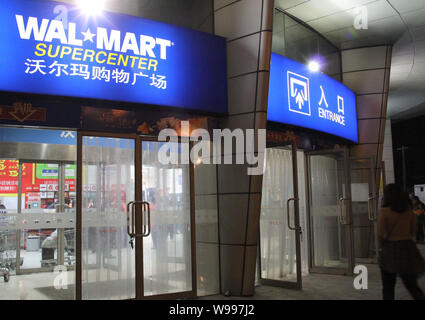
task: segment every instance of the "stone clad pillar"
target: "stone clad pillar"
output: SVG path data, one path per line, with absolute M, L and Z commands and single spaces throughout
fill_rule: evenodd
M 387 104 L 389 88 L 391 58 L 392 46 L 376 46 L 346 50 L 342 51 L 342 59 L 343 83 L 356 92 L 357 96 L 357 110 L 359 137 L 359 145 L 351 147 L 350 156 L 374 156 L 377 179 L 380 171 L 384 145 Z
M 222 129 L 227 128 L 233 130 L 237 128 L 246 129 L 266 129 L 267 117 L 266 117 L 272 37 L 272 31 L 274 0 L 214 0 L 214 20 L 215 34 L 227 38 L 227 67 L 229 112 L 228 116 L 223 118 L 220 125 Z M 257 244 L 259 229 L 259 217 L 261 205 L 262 176 L 247 176 L 247 165 L 221 164 L 218 167 L 219 226 L 221 281 L 221 292 L 230 291 L 232 295 L 252 295 L 254 290 Z M 235 149 L 233 154 L 224 156 L 235 158 Z

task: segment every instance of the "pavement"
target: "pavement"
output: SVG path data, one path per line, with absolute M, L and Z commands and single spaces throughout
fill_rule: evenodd
M 352 276 L 329 275 L 321 274 L 309 274 L 303 277 L 303 290 L 289 289 L 261 285 L 256 287 L 254 296 L 248 297 L 235 297 L 237 296 L 226 297 L 223 295 L 216 295 L 199 298 L 203 300 L 382 300 L 382 288 L 380 271 L 377 264 L 365 264 L 368 274 L 367 289 L 357 290 L 354 286 L 354 279 L 356 275 Z M 405 288 L 400 278 L 397 278 L 396 291 L 395 296 L 396 300 L 412 300 L 411 296 Z M 420 287 L 425 291 L 425 276 L 421 275 L 418 281 Z M 418 247 L 425 258 L 425 245 L 419 243 Z

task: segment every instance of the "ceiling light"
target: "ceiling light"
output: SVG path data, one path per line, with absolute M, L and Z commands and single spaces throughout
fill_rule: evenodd
M 85 15 L 90 16 L 95 16 L 99 15 L 103 11 L 104 7 L 105 0 L 78 0 L 77 2 L 80 9 Z
M 318 63 L 315 61 L 310 61 L 308 65 L 309 70 L 313 72 L 316 72 L 320 71 L 320 67 L 319 63 Z

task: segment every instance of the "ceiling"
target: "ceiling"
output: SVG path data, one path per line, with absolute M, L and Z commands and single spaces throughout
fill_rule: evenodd
M 367 46 L 393 44 L 393 52 L 391 68 L 390 91 L 388 102 L 388 116 L 394 120 L 401 120 L 425 114 L 425 0 L 275 0 L 275 6 L 285 12 L 303 21 L 325 37 L 340 49 L 348 49 Z M 355 18 L 360 12 L 359 7 L 367 8 L 367 29 L 357 30 L 353 27 Z

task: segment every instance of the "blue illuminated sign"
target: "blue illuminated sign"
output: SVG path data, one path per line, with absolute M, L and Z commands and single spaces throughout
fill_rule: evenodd
M 47 130 L 31 129 L 0 127 L 0 142 L 19 143 L 39 143 L 48 144 L 71 145 L 77 145 L 77 132 L 73 131 Z
M 354 142 L 358 142 L 356 102 L 356 98 L 355 93 L 339 82 L 321 73 L 310 71 L 305 65 L 274 53 L 272 53 L 271 62 L 268 108 L 268 120 L 312 129 L 320 131 L 345 138 Z
M 0 8 L 0 90 L 7 91 L 90 98 L 186 108 L 218 113 L 227 113 L 226 64 L 225 39 L 205 33 L 132 16 L 105 12 L 95 17 L 87 17 L 75 6 L 62 4 L 51 1 L 27 0 L 1 0 Z

